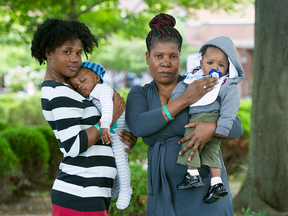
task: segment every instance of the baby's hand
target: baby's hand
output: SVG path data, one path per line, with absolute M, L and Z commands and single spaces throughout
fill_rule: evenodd
M 110 128 L 101 128 L 101 135 L 102 143 L 105 144 L 109 144 L 112 139 L 110 135 Z

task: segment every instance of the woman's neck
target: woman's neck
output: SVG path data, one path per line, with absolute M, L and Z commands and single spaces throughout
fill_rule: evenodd
M 65 83 L 69 84 L 68 83 L 68 78 L 61 77 L 54 73 L 50 73 L 52 72 L 46 70 L 46 75 L 45 73 L 44 81 L 50 80 L 57 81 Z
M 178 79 L 176 79 L 176 80 L 169 84 L 164 84 L 156 83 L 156 86 L 160 101 L 162 106 L 167 104 L 172 101 L 172 92 L 174 88 L 175 88 L 178 83 Z

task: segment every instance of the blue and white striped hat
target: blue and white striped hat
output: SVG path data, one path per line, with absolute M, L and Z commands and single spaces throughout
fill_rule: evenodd
M 91 69 L 93 71 L 100 77 L 102 83 L 103 83 L 103 79 L 105 72 L 105 71 L 104 67 L 96 63 L 90 62 L 82 62 L 81 66 L 80 67 Z

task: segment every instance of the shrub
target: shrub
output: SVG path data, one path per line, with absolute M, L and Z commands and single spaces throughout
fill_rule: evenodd
M 13 93 L 6 93 L 4 94 L 0 94 L 0 98 L 1 104 L 5 104 L 5 105 L 17 102 L 17 94 Z
M 45 178 L 44 174 L 47 172 L 48 166 L 48 161 L 50 156 L 48 144 L 43 134 L 36 130 L 32 128 L 25 128 L 7 129 L 0 133 L 0 136 L 6 139 L 9 143 L 12 149 L 15 154 L 19 159 L 21 164 L 21 169 L 25 175 L 28 180 L 34 182 L 42 182 Z
M 7 122 L 4 122 L 0 121 L 0 131 L 2 131 L 11 127 L 10 126 Z
M 53 131 L 50 127 L 51 126 L 42 125 L 40 126 L 33 126 L 34 129 L 40 132 L 44 135 L 49 147 L 50 157 L 49 162 L 48 160 L 49 168 L 48 173 L 48 177 L 50 180 L 54 180 L 56 177 L 59 171 L 59 165 L 63 158 L 63 153 L 59 150 L 59 146 L 57 140 Z
M 14 105 L 16 100 L 15 101 L 15 96 L 16 94 L 7 93 L 5 94 L 0 94 L 0 121 L 2 121 L 7 122 L 9 117 L 9 109 Z
M 241 100 L 241 104 L 239 108 L 239 110 L 237 114 L 241 121 L 243 129 L 243 133 L 242 137 L 245 139 L 249 140 L 250 133 L 251 117 L 251 112 L 252 100 L 250 99 L 243 99 L 245 100 Z
M 128 158 L 129 160 L 129 162 L 139 162 L 137 161 L 142 162 L 147 159 L 147 153 L 148 145 L 146 145 L 143 141 L 141 137 L 140 136 L 137 140 L 136 144 L 133 149 L 133 153 L 129 154 Z
M 126 216 L 135 216 L 146 215 L 147 198 L 148 192 L 147 170 L 143 169 L 141 164 L 130 164 L 131 182 L 131 187 L 133 190 L 129 206 L 124 210 L 120 210 L 116 208 L 116 204 L 117 198 L 116 198 L 111 202 L 110 211 L 109 215 Z
M 40 92 L 36 92 L 33 96 L 27 94 L 23 95 L 19 95 L 16 93 L 12 93 L 0 94 L 0 121 L 9 122 L 11 127 L 23 127 L 29 125 L 48 125 L 43 115 L 41 105 Z
M 19 104 L 14 105 L 14 106 L 9 109 L 9 122 L 12 127 L 23 127 L 29 125 L 48 125 L 43 115 L 42 111 L 40 95 L 41 94 L 37 93 L 31 96 L 27 95 L 19 100 Z
M 12 173 L 13 169 L 15 169 L 15 168 L 19 161 L 19 158 L 15 155 L 10 146 L 8 141 L 4 138 L 0 136 L 0 159 L 1 157 L 0 164 L 0 181 L 1 179 L 1 178 L 6 176 Z
M 267 216 L 267 215 L 266 211 L 262 211 L 264 212 L 260 211 L 259 213 L 252 211 L 251 207 L 248 207 L 246 210 L 246 212 L 243 208 L 242 211 L 243 212 L 245 212 L 244 215 L 245 216 Z

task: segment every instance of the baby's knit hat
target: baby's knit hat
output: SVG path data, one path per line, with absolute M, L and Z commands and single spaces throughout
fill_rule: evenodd
M 103 83 L 103 79 L 105 72 L 105 71 L 104 67 L 96 63 L 90 62 L 82 62 L 80 67 L 91 69 L 93 71 L 100 77 L 102 83 Z

